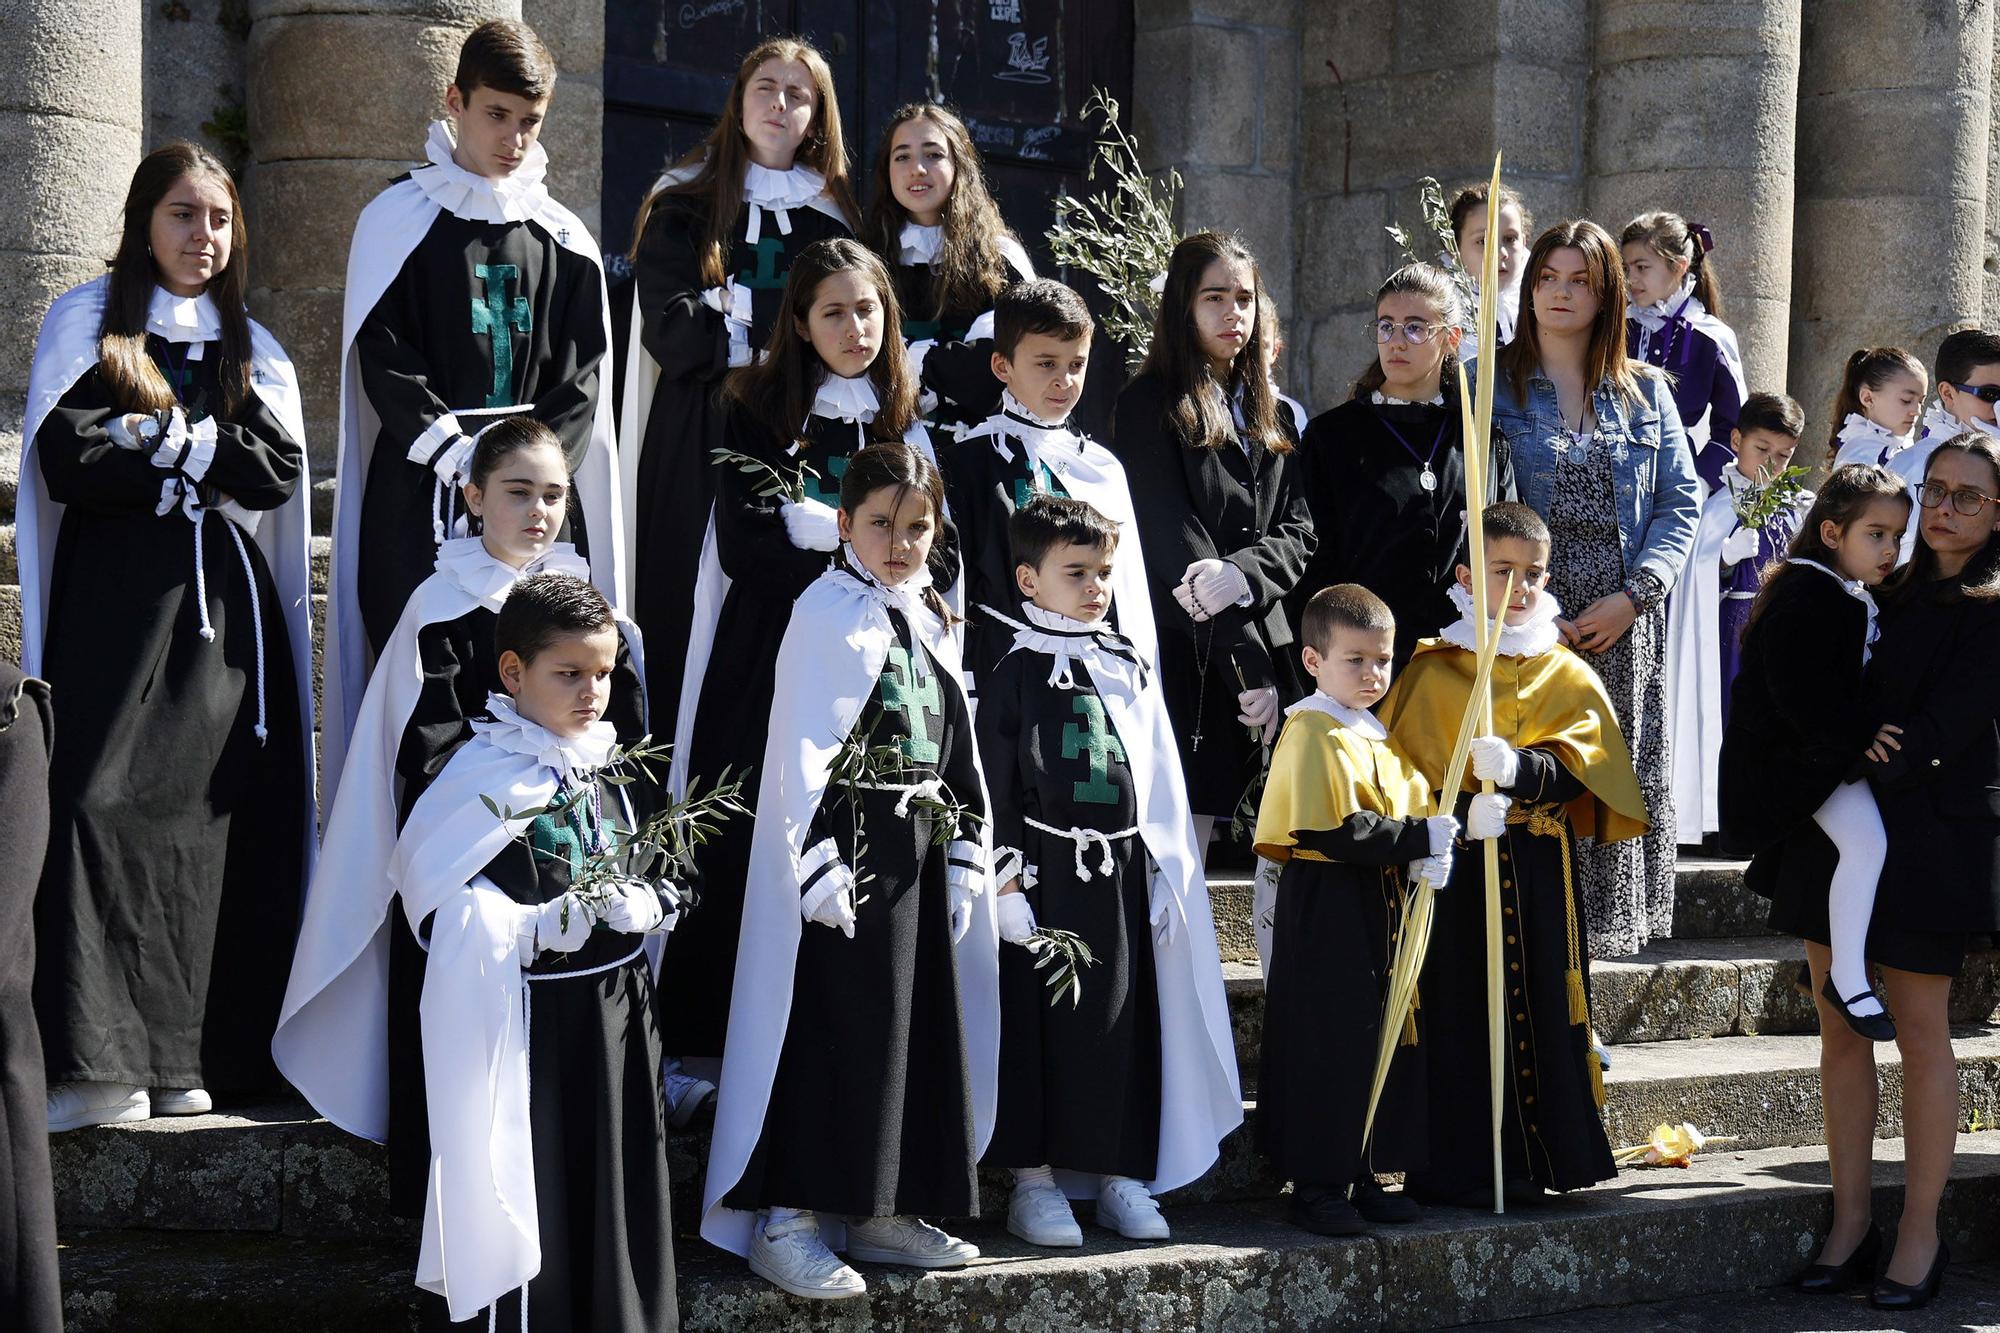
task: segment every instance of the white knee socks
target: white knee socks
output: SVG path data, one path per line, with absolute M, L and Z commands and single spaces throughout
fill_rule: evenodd
M 1866 781 L 1852 781 L 1837 787 L 1815 814 L 1815 821 L 1835 845 L 1840 858 L 1829 889 L 1829 911 L 1831 958 L 1830 977 L 1843 1001 L 1862 996 L 1848 1007 L 1859 1017 L 1884 1012 L 1874 995 L 1866 963 L 1866 941 L 1877 886 L 1886 857 L 1886 835 L 1876 803 Z

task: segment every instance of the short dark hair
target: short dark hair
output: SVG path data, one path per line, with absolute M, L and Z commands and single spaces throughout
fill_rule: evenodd
M 1060 545 L 1072 544 L 1109 550 L 1115 549 L 1119 539 L 1119 525 L 1085 502 L 1065 497 L 1039 495 L 1015 511 L 1009 520 L 1008 535 L 1015 564 L 1038 569 L 1051 550 Z
M 517 581 L 501 606 L 494 629 L 496 657 L 512 650 L 527 665 L 562 638 L 587 635 L 616 627 L 616 617 L 604 596 L 591 583 L 570 575 L 555 573 L 534 574 Z
M 1980 366 L 2000 362 L 2000 335 L 1978 329 L 1966 329 L 1949 334 L 1941 341 L 1934 360 L 1933 376 L 1936 381 L 1961 382 Z
M 1321 589 L 1310 598 L 1302 612 L 1300 634 L 1305 644 L 1323 654 L 1330 651 L 1334 632 L 1341 628 L 1393 634 L 1395 627 L 1393 612 L 1383 600 L 1364 586 L 1353 583 L 1343 583 Z
M 1805 418 L 1802 406 L 1789 396 L 1779 393 L 1759 392 L 1746 399 L 1739 410 L 1736 429 L 1741 432 L 1760 430 L 1785 436 L 1796 441 L 1803 433 Z
M 476 26 L 462 45 L 453 83 L 468 101 L 479 87 L 489 87 L 499 92 L 538 101 L 550 97 L 558 73 L 554 58 L 531 26 L 517 19 L 496 18 Z
M 1072 288 L 1051 279 L 1031 279 L 1010 284 L 1001 291 L 994 304 L 994 350 L 1000 356 L 1011 359 L 1023 337 L 1030 335 L 1051 335 L 1065 341 L 1087 338 L 1094 329 L 1093 319 L 1082 298 Z
M 1551 532 L 1541 515 L 1528 505 L 1512 501 L 1503 501 L 1486 506 L 1482 515 L 1485 540 L 1489 543 L 1496 540 L 1514 538 L 1545 545 L 1552 544 Z

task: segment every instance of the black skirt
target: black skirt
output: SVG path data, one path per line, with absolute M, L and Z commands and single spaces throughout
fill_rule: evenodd
M 1830 947 L 1829 888 L 1839 858 L 1835 847 L 1816 824 L 1808 823 L 1771 850 L 1754 859 L 1745 879 L 1749 887 L 1772 900 L 1767 924 L 1778 932 Z M 1880 966 L 1923 975 L 1958 976 L 1974 934 L 1961 930 L 1925 930 L 1886 920 L 1879 910 L 1872 918 L 1866 945 L 1868 961 Z M 1893 885 L 1885 879 L 1877 895 L 1894 893 Z

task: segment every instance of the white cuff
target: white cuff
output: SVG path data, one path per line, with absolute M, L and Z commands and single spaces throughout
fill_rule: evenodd
M 440 452 L 456 438 L 463 436 L 464 432 L 454 415 L 448 412 L 433 420 L 431 424 L 407 449 L 406 456 L 409 461 L 425 466 L 433 466 Z
M 1025 881 L 1027 866 L 1024 852 L 1018 848 L 996 846 L 994 850 L 995 860 L 994 880 L 996 885 L 1003 885 L 1016 878 L 1021 878 Z
M 174 406 L 166 432 L 154 450 L 150 460 L 153 466 L 179 472 L 197 483 L 203 478 L 213 460 L 217 445 L 217 423 L 211 415 L 190 427 L 181 408 Z
M 996 316 L 994 310 L 988 310 L 976 318 L 968 328 L 963 341 L 968 342 L 989 341 L 995 338 Z
M 906 350 L 906 357 L 912 379 L 921 379 L 926 358 L 936 345 L 936 339 L 925 339 L 909 344 Z
M 986 864 L 984 850 L 980 843 L 965 839 L 955 839 L 947 846 L 947 880 L 964 881 L 975 895 L 982 890 Z

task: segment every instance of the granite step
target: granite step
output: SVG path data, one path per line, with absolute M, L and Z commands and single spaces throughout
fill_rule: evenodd
M 923 1274 L 865 1266 L 871 1291 L 851 1302 L 815 1303 L 791 1299 L 748 1274 L 741 1262 L 688 1237 L 676 1241 L 682 1327 L 693 1333 L 816 1333 L 820 1330 L 1060 1330 L 1092 1333 L 1198 1328 L 1242 1333 L 1420 1329 L 1552 1317 L 1586 1309 L 1775 1287 L 1809 1259 L 1831 1213 L 1824 1154 L 1815 1148 L 1706 1153 L 1685 1170 L 1628 1171 L 1611 1183 L 1505 1216 L 1437 1208 L 1413 1225 L 1348 1239 L 1317 1238 L 1285 1224 L 1279 1202 L 1194 1206 L 1173 1210 L 1174 1241 L 1152 1246 L 1120 1240 L 1086 1223 L 1086 1246 L 1075 1252 L 1032 1251 L 989 1220 L 962 1225 L 984 1256 L 961 1272 Z M 74 1333 L 267 1330 L 338 1333 L 414 1329 L 413 1243 L 380 1239 L 332 1240 L 292 1236 L 106 1230 L 71 1232 L 62 1252 L 68 1326 Z M 1942 1209 L 1943 1230 L 1956 1260 L 1977 1265 L 2000 1253 L 2000 1134 L 1963 1138 Z M 1877 1214 L 1893 1217 L 1900 1192 L 1902 1144 L 1879 1142 L 1875 1186 Z

